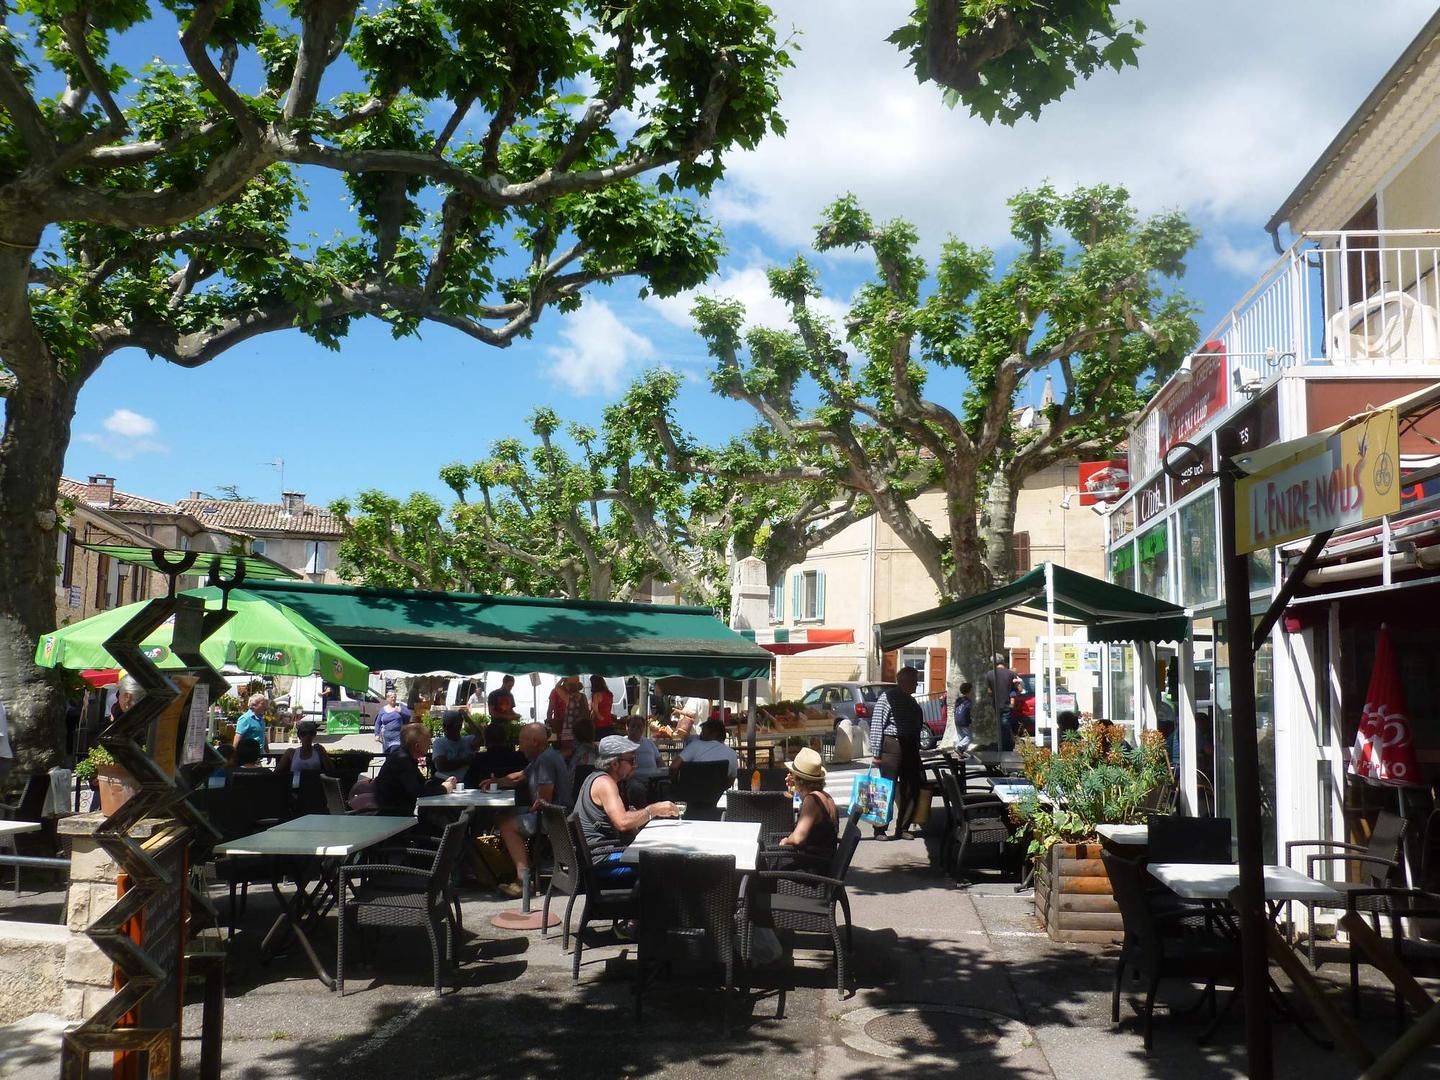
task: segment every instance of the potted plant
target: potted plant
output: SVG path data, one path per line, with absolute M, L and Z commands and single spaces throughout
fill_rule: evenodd
M 1162 734 L 1153 730 L 1140 733 L 1138 747 L 1124 743 L 1120 728 L 1100 722 L 1087 725 L 1076 734 L 1063 740 L 1057 753 L 1023 739 L 1017 742 L 1024 772 L 1036 791 L 1016 804 L 1015 812 L 1024 828 L 1016 837 L 1028 839 L 1028 855 L 1035 863 L 1035 908 L 1052 939 L 1109 943 L 1123 927 L 1100 856 L 1097 826 L 1142 822 L 1146 796 L 1169 778 L 1170 768 Z
M 139 786 L 128 771 L 116 763 L 111 755 L 103 746 L 97 745 L 90 750 L 86 757 L 75 766 L 74 775 L 77 780 L 97 786 L 101 811 L 107 816 L 113 815 L 139 790 Z

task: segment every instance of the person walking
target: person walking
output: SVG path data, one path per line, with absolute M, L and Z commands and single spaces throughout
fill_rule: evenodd
M 615 721 L 614 710 L 614 695 L 603 676 L 592 675 L 590 681 L 590 711 L 596 739 L 602 739 L 614 734 Z
M 1014 751 L 1014 739 L 1012 723 L 1012 700 L 1017 677 L 1004 660 L 996 661 L 994 669 L 986 676 L 986 681 L 996 715 L 998 728 L 999 747 L 1002 752 Z
M 920 732 L 924 721 L 921 708 L 914 696 L 920 678 L 917 669 L 905 665 L 897 674 L 895 686 L 883 692 L 876 704 L 870 730 L 870 753 L 882 776 L 896 781 L 896 828 L 893 836 L 887 836 L 882 825 L 875 828 L 875 839 L 903 839 L 915 812 L 921 788 Z
M 377 713 L 374 725 L 374 733 L 381 743 L 383 755 L 389 756 L 400 744 L 402 728 L 412 721 L 412 713 L 408 706 L 399 703 L 396 691 L 389 691 L 386 696 L 386 702 L 383 708 Z

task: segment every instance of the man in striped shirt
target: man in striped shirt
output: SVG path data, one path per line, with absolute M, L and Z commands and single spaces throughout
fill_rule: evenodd
M 896 832 L 888 837 L 880 827 L 876 828 L 875 839 L 902 839 L 914 814 L 921 787 L 920 734 L 924 721 L 922 711 L 914 696 L 918 683 L 918 670 L 907 665 L 898 672 L 895 685 L 881 694 L 874 711 L 869 730 L 869 750 L 882 775 L 896 781 Z

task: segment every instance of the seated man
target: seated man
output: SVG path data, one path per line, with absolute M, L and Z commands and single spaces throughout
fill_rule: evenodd
M 673 802 L 657 802 L 636 810 L 627 810 L 621 795 L 620 785 L 626 782 L 635 768 L 637 744 L 624 736 L 608 736 L 599 742 L 597 769 L 586 778 L 577 794 L 575 811 L 601 881 L 618 883 L 634 875 L 635 867 L 620 864 L 621 851 L 641 828 L 654 818 L 669 818 L 679 816 Z
M 509 736 L 507 723 L 492 721 L 484 731 L 485 750 L 475 755 L 465 778 L 466 786 L 479 787 L 486 780 L 496 777 L 504 777 L 524 769 L 527 763 L 526 759 L 515 747 Z
M 549 731 L 543 723 L 532 723 L 524 726 L 520 733 L 520 750 L 527 762 L 523 769 L 500 777 L 482 781 L 479 786 L 483 789 L 523 787 L 522 802 L 529 810 L 508 812 L 499 827 L 499 835 L 516 867 L 518 880 L 524 881 L 529 871 L 529 853 L 526 840 L 538 833 L 538 803 L 545 802 L 569 808 L 572 801 L 569 765 L 559 751 L 548 745 Z M 522 889 L 517 883 L 507 883 L 499 888 L 502 893 L 513 898 L 521 896 Z
M 630 740 L 637 744 L 636 757 L 636 768 L 643 770 L 658 769 L 662 767 L 659 749 L 653 739 L 648 736 L 648 723 L 644 716 L 631 716 L 627 722 L 627 734 Z
M 473 724 L 468 715 L 460 710 L 452 709 L 445 712 L 443 720 L 443 735 L 434 741 L 432 748 L 435 776 L 441 780 L 453 778 L 460 782 L 475 759 L 476 734 L 462 734 L 462 728 L 467 723 Z
M 431 747 L 431 736 L 426 726 L 417 722 L 401 726 L 397 749 L 386 758 L 374 782 L 374 796 L 380 815 L 410 816 L 415 814 L 417 800 L 421 795 L 444 794 L 453 791 L 456 783 L 454 779 L 427 781 L 422 774 L 420 764 Z
M 723 721 L 717 718 L 709 718 L 701 724 L 699 737 L 687 743 L 671 765 L 672 774 L 677 773 L 683 764 L 691 762 L 722 761 L 727 762 L 729 779 L 734 780 L 738 767 L 737 753 L 725 742 L 725 729 Z

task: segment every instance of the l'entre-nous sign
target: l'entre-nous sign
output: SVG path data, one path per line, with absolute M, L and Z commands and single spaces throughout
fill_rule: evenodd
M 1246 553 L 1328 530 L 1363 523 L 1400 510 L 1400 490 L 1397 411 L 1390 407 L 1362 415 L 1333 430 L 1325 439 L 1299 439 L 1296 451 L 1236 482 L 1236 550 Z

